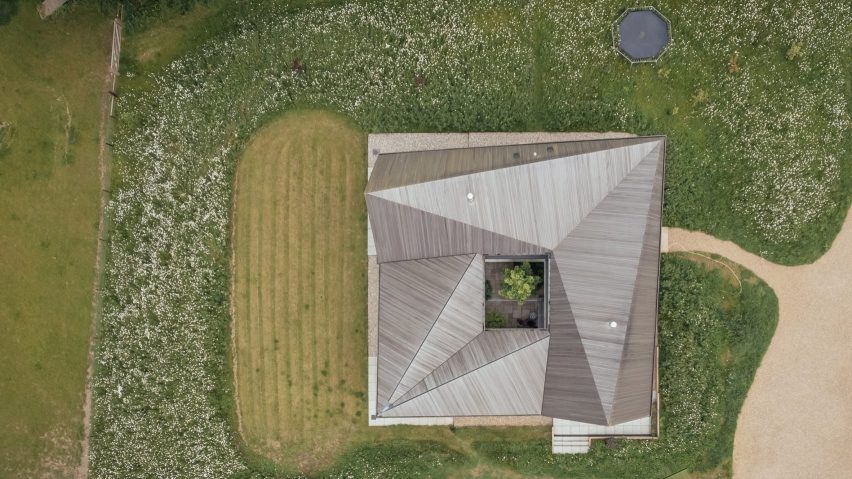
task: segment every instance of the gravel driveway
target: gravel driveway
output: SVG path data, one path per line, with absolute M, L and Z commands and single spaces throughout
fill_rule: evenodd
M 668 251 L 703 251 L 719 254 L 752 270 L 773 288 L 779 300 L 780 315 L 777 329 L 749 392 L 739 417 L 733 453 L 734 478 L 848 478 L 852 472 L 852 456 L 848 449 L 852 441 L 852 214 L 849 214 L 831 249 L 813 264 L 793 267 L 780 266 L 746 252 L 731 242 L 719 240 L 706 234 L 676 229 L 668 229 Z

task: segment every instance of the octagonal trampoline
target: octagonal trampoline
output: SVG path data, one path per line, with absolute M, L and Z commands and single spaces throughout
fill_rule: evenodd
M 671 41 L 671 29 L 670 22 L 658 11 L 652 7 L 639 7 L 625 10 L 616 21 L 613 26 L 613 44 L 617 51 L 632 63 L 657 61 L 665 52 Z

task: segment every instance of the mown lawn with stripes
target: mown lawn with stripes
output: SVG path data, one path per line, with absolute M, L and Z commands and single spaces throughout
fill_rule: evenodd
M 336 464 L 345 469 L 356 467 L 362 446 L 384 448 L 420 440 L 412 449 L 422 451 L 437 443 L 471 454 L 473 441 L 503 437 L 509 430 L 476 428 L 463 431 L 442 427 L 367 427 L 366 209 L 363 196 L 366 180 L 366 135 L 338 116 L 327 112 L 301 111 L 288 114 L 264 127 L 248 144 L 237 166 L 233 219 L 233 352 L 239 428 L 249 460 L 260 468 L 270 459 L 278 472 L 316 473 Z M 443 464 L 444 473 L 465 475 L 471 467 L 494 472 L 493 466 L 468 459 L 457 464 Z M 512 436 L 523 440 L 549 438 L 549 428 L 510 428 Z M 355 454 L 343 460 L 346 466 L 340 466 L 341 454 Z
M 335 116 L 314 112 L 293 113 L 265 127 L 248 146 L 239 164 L 236 183 L 234 223 L 234 339 L 236 350 L 236 379 L 242 434 L 249 447 L 278 460 L 293 459 L 301 468 L 309 468 L 325 456 L 333 455 L 359 424 L 366 423 L 366 234 L 363 195 L 366 177 L 365 136 Z

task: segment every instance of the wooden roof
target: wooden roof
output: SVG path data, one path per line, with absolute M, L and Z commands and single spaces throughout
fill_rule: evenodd
M 614 424 L 649 415 L 650 409 L 655 340 L 659 245 L 665 149 L 665 137 L 631 138 L 400 153 L 379 156 L 368 183 L 367 204 L 379 264 L 378 412 L 381 417 L 538 414 L 600 424 Z M 483 254 L 547 254 L 550 259 L 549 330 L 483 331 L 484 305 Z

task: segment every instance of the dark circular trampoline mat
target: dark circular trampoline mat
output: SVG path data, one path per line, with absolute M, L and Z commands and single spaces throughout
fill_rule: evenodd
M 654 11 L 644 10 L 630 11 L 621 21 L 619 25 L 619 47 L 627 56 L 634 60 L 654 58 L 661 54 L 669 41 L 668 23 Z

